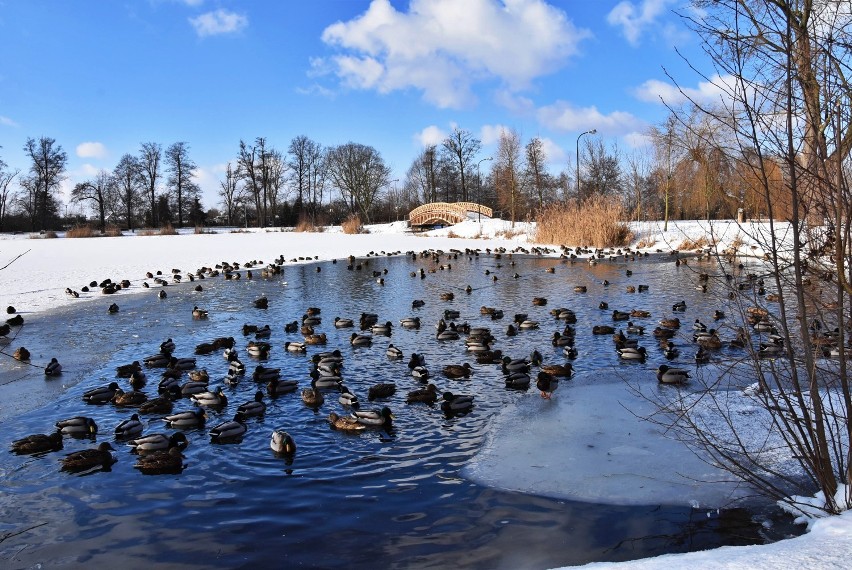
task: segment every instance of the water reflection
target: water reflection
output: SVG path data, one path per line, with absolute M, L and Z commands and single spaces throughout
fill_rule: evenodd
M 89 414 L 102 426 L 97 441 L 110 441 L 112 428 L 134 411 L 84 405 L 80 397 L 85 390 L 113 381 L 116 367 L 153 353 L 165 338 L 174 338 L 177 356 L 190 357 L 196 344 L 234 335 L 248 375 L 238 385 L 224 387 L 230 405 L 209 412 L 208 427 L 232 418 L 237 405 L 252 399 L 258 386 L 249 376 L 260 361 L 246 356 L 242 325 L 270 324 L 272 351 L 263 366 L 281 368 L 282 377 L 309 386 L 310 355 L 338 347 L 344 355 L 343 379 L 365 404 L 368 387 L 379 382 L 396 382 L 397 394 L 374 404 L 390 406 L 397 418 L 390 433 L 374 429 L 351 435 L 328 429 L 327 414 L 342 408 L 331 396 L 318 412 L 304 406 L 297 393 L 267 399 L 266 415 L 248 420 L 248 431 L 238 445 L 211 445 L 206 429 L 187 429 L 186 468 L 182 474 L 145 477 L 132 468 L 134 458 L 123 445 L 111 472 L 80 478 L 59 473 L 57 458 L 93 443 L 66 439 L 64 452 L 41 458 L 8 456 L 3 468 L 7 490 L 0 500 L 3 533 L 32 528 L 3 542 L 1 551 L 22 566 L 48 561 L 53 565 L 144 560 L 150 565 L 201 567 L 255 565 L 326 567 L 378 564 L 387 566 L 548 567 L 597 560 L 618 560 L 733 543 L 762 540 L 759 526 L 749 523 L 730 533 L 725 516 L 700 514 L 702 525 L 693 524 L 692 509 L 597 506 L 487 489 L 460 478 L 459 470 L 479 449 L 494 417 L 508 407 L 540 401 L 536 391 L 507 390 L 498 366 L 478 364 L 462 341 L 436 342 L 434 326 L 447 308 L 460 311 L 460 321 L 490 328 L 504 354 L 522 358 L 538 348 L 548 363 L 564 363 L 562 348 L 550 345 L 551 334 L 565 326 L 548 313 L 561 305 L 578 313 L 576 376 L 565 384 L 620 383 L 624 374 L 655 384 L 649 364 L 664 359 L 652 338 L 647 338 L 649 366 L 620 361 L 608 336 L 591 335 L 592 324 L 612 324 L 610 310 L 649 309 L 649 328 L 681 298 L 688 304 L 685 317 L 710 320 L 718 297 L 695 288 L 696 273 L 662 260 L 604 262 L 592 267 L 543 258 L 461 254 L 456 258 L 373 257 L 361 260 L 362 270 L 348 269 L 346 263 L 286 266 L 282 274 L 269 279 L 203 280 L 201 293 L 188 284 L 169 287 L 167 299 L 158 299 L 153 290 L 137 296 L 118 295 L 29 320 L 19 339 L 41 361 L 57 355 L 67 371 L 59 383 L 3 361 L 0 371 L 6 402 L 2 410 L 8 440 L 50 429 L 57 418 Z M 438 389 L 475 395 L 475 408 L 467 415 L 446 417 L 437 405 L 405 405 L 405 393 L 422 385 L 410 376 L 406 358 L 414 351 L 424 355 Z M 285 352 L 283 342 L 301 340 L 300 334 L 284 334 L 284 324 L 300 318 L 309 306 L 321 307 L 322 324 L 315 329 L 328 335 L 328 346 L 309 346 L 307 356 Z M 357 319 L 363 311 L 395 324 L 390 338 L 375 334 L 371 348 L 353 348 L 348 342 L 352 329 L 335 329 L 334 316 Z M 294 438 L 299 449 L 289 464 L 268 448 L 272 429 L 286 429 Z M 210 374 L 212 387 L 221 385 L 228 366 L 219 351 L 196 359 Z M 540 322 L 541 327 L 508 338 L 503 332 L 517 312 Z M 466 362 L 475 369 L 469 381 L 454 381 L 439 375 L 444 364 Z M 494 321 L 479 312 L 482 305 L 502 308 L 506 318 Z M 407 316 L 420 316 L 422 328 L 407 331 L 396 324 Z M 404 351 L 406 359 L 389 360 L 384 354 L 390 342 Z M 147 393 L 153 397 L 160 369 L 148 369 Z M 146 417 L 146 432 L 167 431 L 158 417 Z M 195 305 L 209 310 L 209 319 L 192 319 Z M 648 284 L 649 292 L 626 294 L 629 285 Z M 683 361 L 690 360 L 694 348 L 681 341 Z M 188 399 L 177 401 L 175 411 L 193 409 Z M 268 309 L 254 308 L 254 299 L 268 297 Z M 105 306 L 116 301 L 122 310 L 108 315 Z M 532 297 L 547 297 L 547 306 L 533 306 Z M 441 302 L 439 294 L 452 291 L 455 299 Z M 413 299 L 425 299 L 425 307 L 412 309 Z M 574 293 L 576 285 L 586 285 L 588 293 Z

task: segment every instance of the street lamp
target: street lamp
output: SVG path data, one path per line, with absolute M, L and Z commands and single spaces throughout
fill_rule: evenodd
M 596 129 L 592 129 L 582 133 L 577 137 L 576 146 L 576 178 L 578 201 L 579 205 L 581 201 L 580 188 L 580 175 L 579 152 L 579 142 L 581 137 L 587 134 L 596 134 Z
M 481 198 L 481 179 L 480 166 L 483 161 L 490 161 L 494 158 L 490 156 L 480 160 L 477 164 L 477 178 L 478 182 L 477 189 L 477 203 L 478 223 L 481 223 L 481 207 L 482 207 L 480 202 Z

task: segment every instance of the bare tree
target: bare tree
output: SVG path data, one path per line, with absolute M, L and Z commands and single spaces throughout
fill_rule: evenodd
M 278 150 L 272 149 L 268 154 L 265 163 L 265 167 L 268 171 L 265 177 L 268 182 L 268 189 L 267 193 L 272 219 L 274 223 L 278 210 L 279 200 L 286 197 L 283 192 L 286 188 L 288 165 L 283 155 Z
M 530 190 L 535 198 L 539 209 L 543 208 L 545 202 L 551 200 L 555 184 L 547 169 L 547 158 L 542 140 L 538 137 L 534 137 L 527 144 L 525 148 L 525 170 L 524 174 L 526 185 Z
M 494 177 L 498 200 L 501 207 L 509 211 L 513 228 L 517 218 L 517 214 L 521 209 L 525 209 L 523 187 L 521 178 L 524 168 L 521 159 L 521 144 L 520 135 L 513 129 L 508 130 L 503 129 L 500 136 L 492 173 Z
M 623 194 L 623 182 L 617 147 L 610 153 L 604 146 L 602 140 L 598 137 L 584 139 L 585 148 L 581 158 L 584 162 L 584 170 L 586 174 L 581 183 L 582 187 L 581 196 L 590 197 L 594 195 L 609 196 L 615 196 Z
M 115 181 L 108 171 L 101 170 L 90 180 L 75 185 L 71 192 L 71 199 L 79 202 L 86 201 L 90 202 L 92 207 L 98 218 L 98 228 L 102 233 L 105 229 L 107 212 L 116 197 L 116 188 Z
M 183 227 L 184 213 L 190 210 L 194 200 L 198 195 L 200 191 L 197 185 L 193 180 L 196 165 L 189 156 L 189 145 L 185 142 L 176 142 L 168 147 L 165 153 L 166 170 L 170 174 L 167 182 L 169 190 L 173 197 L 178 213 L 178 227 Z
M 225 179 L 220 181 L 220 189 L 219 194 L 222 198 L 222 203 L 226 211 L 227 225 L 233 225 L 233 219 L 234 209 L 242 198 L 242 188 L 238 174 L 230 162 L 228 162 L 226 168 Z
M 350 142 L 330 149 L 327 154 L 329 176 L 332 182 L 339 191 L 349 207 L 351 213 L 362 215 L 368 224 L 370 220 L 373 203 L 378 196 L 381 188 L 388 184 L 391 170 L 384 162 L 378 151 L 373 147 L 357 143 Z
M 7 170 L 7 164 L 0 158 L 0 231 L 4 231 L 4 221 L 8 213 L 7 209 L 10 204 L 11 190 L 11 183 L 19 174 L 20 170 Z
M 474 158 L 479 152 L 481 148 L 481 141 L 473 136 L 469 131 L 455 127 L 452 132 L 442 143 L 443 150 L 449 161 L 453 163 L 460 178 L 461 201 L 469 201 L 469 195 L 467 185 L 467 175 Z
M 30 169 L 32 181 L 35 185 L 34 191 L 36 195 L 35 206 L 37 210 L 32 218 L 33 222 L 38 220 L 42 229 L 47 229 L 49 217 L 56 215 L 56 203 L 54 195 L 64 178 L 64 174 L 67 162 L 67 155 L 60 145 L 57 145 L 54 138 L 42 137 L 37 140 L 29 137 L 24 146 L 24 151 L 32 162 Z
M 291 174 L 292 183 L 296 192 L 296 208 L 300 214 L 303 209 L 307 210 L 312 222 L 316 222 L 319 207 L 322 203 L 325 179 L 324 150 L 322 145 L 304 135 L 299 135 L 292 140 L 288 149 L 288 164 Z
M 160 165 L 162 154 L 161 144 L 153 142 L 149 142 L 141 144 L 139 162 L 145 191 L 149 204 L 151 218 L 150 219 L 151 226 L 156 227 L 159 221 L 157 214 L 158 210 L 157 203 L 157 191 L 160 175 Z
M 427 145 L 415 158 L 407 171 L 404 186 L 408 191 L 415 194 L 420 203 L 436 202 L 438 198 L 438 177 L 439 159 L 436 145 Z
M 124 154 L 113 171 L 113 177 L 116 190 L 116 201 L 129 230 L 133 230 L 133 219 L 136 211 L 143 199 L 142 192 L 144 181 L 142 166 L 137 158 L 129 154 Z
M 656 170 L 658 178 L 658 186 L 663 190 L 664 210 L 664 231 L 667 231 L 670 214 L 670 197 L 674 167 L 674 163 L 678 160 L 676 144 L 676 131 L 678 120 L 675 113 L 670 113 L 662 127 L 651 127 L 649 134 L 654 146 Z

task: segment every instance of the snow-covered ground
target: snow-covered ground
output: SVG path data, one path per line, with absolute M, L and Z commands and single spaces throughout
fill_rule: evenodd
M 268 263 L 282 255 L 288 263 L 345 258 L 349 255 L 361 256 L 369 253 L 419 251 L 427 249 L 508 248 L 534 246 L 534 225 L 482 219 L 465 221 L 452 227 L 417 235 L 409 233 L 404 222 L 368 227 L 369 234 L 345 235 L 336 227 L 321 233 L 299 233 L 277 230 L 220 230 L 204 234 L 184 233 L 172 236 L 132 236 L 79 239 L 44 239 L 37 235 L 0 235 L 0 309 L 10 304 L 25 315 L 48 311 L 69 303 L 100 297 L 99 291 L 73 298 L 66 294 L 66 287 L 76 291 L 92 281 L 129 279 L 133 285 L 126 294 L 145 290 L 140 286 L 148 272 L 170 274 L 172 267 L 186 270 L 215 265 L 223 261 L 241 263 L 256 260 Z M 591 565 L 601 567 L 682 568 L 691 567 L 802 568 L 847 567 L 852 555 L 852 515 L 846 515 L 811 521 L 810 532 L 804 536 L 765 546 L 727 547 L 711 551 L 667 556 L 625 563 Z M 769 230 L 767 224 L 723 222 L 672 222 L 665 232 L 659 222 L 633 223 L 634 247 L 641 245 L 648 251 L 685 249 L 687 242 L 704 238 L 715 243 L 720 252 L 737 242 L 740 254 L 760 256 L 764 253 L 755 237 L 766 236 Z M 564 419 L 557 416 L 530 418 L 529 422 L 547 422 L 551 428 L 565 430 Z M 534 465 L 546 462 L 547 447 L 538 447 L 525 453 L 540 453 L 542 457 L 528 457 L 527 463 Z M 786 242 L 789 226 L 782 224 L 775 226 L 775 235 Z M 626 444 L 623 449 L 628 456 L 633 448 Z

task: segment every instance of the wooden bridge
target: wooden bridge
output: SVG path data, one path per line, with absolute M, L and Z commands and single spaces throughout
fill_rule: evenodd
M 453 203 L 441 202 L 434 202 L 419 206 L 409 213 L 409 225 L 414 226 L 445 225 L 452 225 L 471 218 L 472 213 L 490 218 L 492 214 L 491 208 L 473 202 L 457 202 Z

